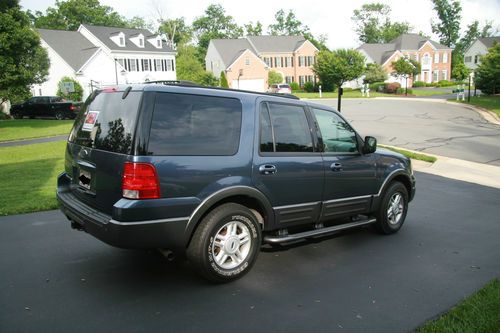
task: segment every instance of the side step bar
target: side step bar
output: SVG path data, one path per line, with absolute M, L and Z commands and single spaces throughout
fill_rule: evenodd
M 264 243 L 284 243 L 317 236 L 323 236 L 339 231 L 355 227 L 371 224 L 376 222 L 376 219 L 371 219 L 352 222 L 340 225 L 316 229 L 299 233 L 280 236 L 264 236 Z

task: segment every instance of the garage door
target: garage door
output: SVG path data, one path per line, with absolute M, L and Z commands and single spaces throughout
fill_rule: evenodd
M 239 87 L 238 84 L 238 80 L 234 80 L 233 79 L 231 88 L 236 89 L 247 90 L 252 91 L 263 92 L 265 91 L 264 80 L 265 79 L 240 79 L 239 82 Z

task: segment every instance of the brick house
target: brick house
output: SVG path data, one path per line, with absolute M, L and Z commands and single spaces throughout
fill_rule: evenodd
M 405 83 L 390 74 L 393 72 L 392 63 L 400 58 L 404 57 L 418 61 L 421 65 L 421 73 L 415 77 L 415 81 L 422 81 L 429 83 L 445 80 L 450 80 L 451 70 L 451 55 L 452 49 L 417 34 L 403 34 L 389 43 L 374 44 L 366 43 L 360 46 L 358 50 L 365 55 L 367 63 L 379 63 L 389 75 L 387 82 L 399 82 L 403 85 Z M 410 79 L 407 86 L 411 87 L 412 83 Z
M 302 36 L 249 36 L 244 38 L 234 39 L 215 39 L 210 41 L 205 59 L 206 69 L 219 78 L 224 71 L 230 88 L 259 91 L 265 91 L 268 87 L 268 72 L 272 70 L 282 74 L 285 83 L 297 82 L 301 87 L 306 82 L 315 82 L 316 78 L 312 70 L 318 50 L 313 44 Z

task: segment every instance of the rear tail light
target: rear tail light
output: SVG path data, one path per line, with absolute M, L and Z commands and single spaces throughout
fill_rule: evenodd
M 74 111 L 76 109 L 74 105 L 72 105 L 68 108 L 72 111 Z
M 124 165 L 124 169 L 122 179 L 122 194 L 124 198 L 131 199 L 151 199 L 160 198 L 160 187 L 155 167 L 153 165 L 146 163 L 136 163 L 126 162 Z

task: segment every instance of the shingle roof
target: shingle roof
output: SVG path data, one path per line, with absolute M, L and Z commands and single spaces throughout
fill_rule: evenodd
M 306 40 L 303 36 L 249 36 L 247 37 L 255 48 L 258 53 L 264 53 L 293 52 L 297 50 Z
M 81 25 L 88 30 L 111 50 L 116 51 L 125 51 L 148 52 L 176 52 L 172 48 L 162 41 L 162 47 L 160 50 L 149 43 L 145 40 L 144 47 L 138 47 L 132 42 L 127 39 L 142 34 L 147 38 L 149 37 L 156 36 L 148 30 L 144 29 L 134 29 L 115 27 L 94 26 L 85 24 Z M 120 47 L 114 42 L 110 38 L 110 36 L 115 35 L 120 32 L 123 32 L 126 38 L 126 47 Z
M 225 66 L 230 66 L 236 59 L 239 55 L 247 49 L 255 53 L 256 53 L 252 46 L 248 41 L 248 40 L 244 38 L 238 39 L 212 39 L 211 41 L 221 57 L 223 62 L 224 62 Z
M 410 34 L 403 34 L 396 38 L 389 43 L 394 43 L 397 50 L 417 50 L 428 40 L 436 49 L 451 49 L 448 47 L 440 44 L 418 34 L 408 33 Z
M 357 48 L 364 50 L 370 57 L 373 61 L 379 64 L 383 64 L 395 51 L 395 44 L 391 43 L 380 44 L 366 43 Z
M 78 32 L 72 31 L 53 30 L 43 29 L 37 29 L 42 39 L 70 65 L 76 72 L 96 53 L 99 48 L 94 45 L 87 39 Z
M 487 48 L 491 48 L 492 47 L 494 43 L 500 43 L 500 36 L 495 36 L 493 37 L 488 37 L 478 38 L 479 41 L 484 44 Z

